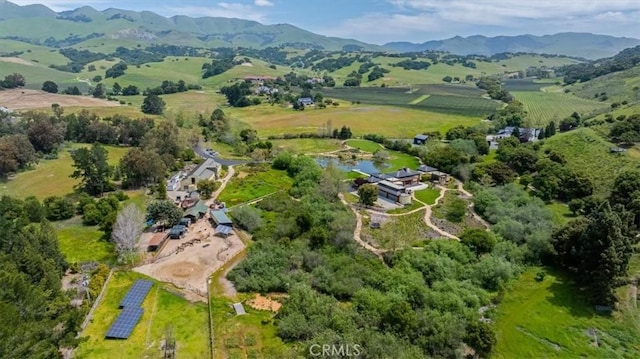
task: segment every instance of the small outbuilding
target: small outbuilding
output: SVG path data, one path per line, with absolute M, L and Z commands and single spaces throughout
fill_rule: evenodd
M 211 210 L 210 212 L 211 220 L 213 224 L 214 228 L 216 228 L 219 226 L 225 226 L 232 227 L 233 223 L 231 219 L 226 215 L 225 211 L 221 210 Z
M 203 200 L 198 200 L 194 205 L 186 209 L 184 216 L 185 218 L 189 218 L 190 219 L 192 223 L 194 223 L 198 220 L 204 217 L 204 215 L 208 212 L 209 208 Z
M 168 239 L 167 233 L 163 232 L 159 232 L 154 235 L 151 239 L 148 245 L 147 250 L 150 252 L 157 251 L 162 248 L 162 247 L 166 241 L 167 237 Z
M 220 225 L 215 228 L 215 232 L 214 235 L 219 237 L 226 238 L 231 235 L 233 234 L 233 228 L 229 226 L 225 225 Z
M 247 314 L 242 304 L 243 303 L 235 303 L 232 305 L 236 313 L 236 315 L 242 315 Z
M 425 145 L 428 140 L 429 136 L 427 135 L 421 134 L 417 134 L 419 135 L 414 136 L 413 140 L 413 144 L 416 145 Z

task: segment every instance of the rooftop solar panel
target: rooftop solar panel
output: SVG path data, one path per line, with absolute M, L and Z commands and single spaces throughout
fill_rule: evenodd
M 109 329 L 105 336 L 106 338 L 119 339 L 127 339 L 131 334 L 133 330 L 139 321 L 143 313 L 143 309 L 138 307 L 125 307 L 115 321 Z
M 153 281 L 138 279 L 127 293 L 120 303 L 119 308 L 135 307 L 139 307 L 142 303 L 153 284 Z

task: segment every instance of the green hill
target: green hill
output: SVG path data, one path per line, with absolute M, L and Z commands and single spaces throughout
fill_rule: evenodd
M 257 22 L 238 19 L 205 17 L 197 18 L 182 16 L 164 17 L 149 11 L 138 12 L 113 9 L 99 11 L 87 6 L 71 11 L 57 13 L 41 5 L 20 6 L 4 0 L 0 0 L 0 32 L 2 38 L 19 40 L 33 43 L 54 46 L 70 46 L 95 38 L 139 41 L 145 43 L 155 43 L 201 47 L 247 47 L 262 48 L 271 46 L 290 45 L 331 50 L 355 49 L 384 50 L 381 46 L 373 45 L 354 40 L 323 36 L 286 24 L 264 25 Z
M 577 95 L 582 97 L 591 99 L 598 98 L 600 94 L 605 93 L 609 102 L 619 102 L 626 101 L 635 103 L 640 101 L 640 64 L 630 69 L 623 71 L 611 73 L 591 80 L 583 83 L 579 83 L 569 86 L 570 90 Z

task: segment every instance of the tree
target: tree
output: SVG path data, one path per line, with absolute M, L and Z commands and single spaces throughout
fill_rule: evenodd
M 14 73 L 9 75 L 5 76 L 4 81 L 1 82 L 0 87 L 11 88 L 15 88 L 23 86 L 25 86 L 26 82 L 25 78 L 22 74 L 16 73 Z
M 469 160 L 468 156 L 461 150 L 448 146 L 444 147 L 437 147 L 432 149 L 427 152 L 423 159 L 423 162 L 444 172 L 451 173 L 460 165 L 468 162 Z
M 76 96 L 83 95 L 77 86 L 70 87 L 72 86 L 68 87 L 63 91 L 64 94 L 69 95 L 74 95 Z
M 253 206 L 245 205 L 234 208 L 231 214 L 236 223 L 242 228 L 248 231 L 248 232 L 253 233 L 264 226 L 264 223 L 261 217 L 261 211 Z
M 376 185 L 372 184 L 364 184 L 358 188 L 359 202 L 360 203 L 366 206 L 373 206 L 377 200 L 378 196 L 378 190 Z
M 74 214 L 74 207 L 72 201 L 67 197 L 62 197 L 55 196 L 51 197 L 48 197 L 43 200 L 43 205 L 45 209 L 46 218 L 53 221 L 57 221 L 71 218 Z
M 144 99 L 143 103 L 141 107 L 142 112 L 148 114 L 160 115 L 164 113 L 165 104 L 164 100 L 157 95 L 153 94 L 148 94 Z
M 93 97 L 98 98 L 104 98 L 106 93 L 104 85 L 101 83 L 99 83 L 93 91 L 92 94 Z
M 457 223 L 462 222 L 466 213 L 466 202 L 459 198 L 454 198 L 446 207 L 446 212 L 445 216 L 447 220 Z
M 491 326 L 486 323 L 479 321 L 471 321 L 468 326 L 466 335 L 464 341 L 475 350 L 476 354 L 483 358 L 487 358 L 490 354 L 497 341 L 495 334 Z
M 213 180 L 202 180 L 197 182 L 197 188 L 201 197 L 205 199 L 209 199 L 218 186 L 217 182 Z
M 157 152 L 149 150 L 145 150 L 135 147 L 127 151 L 118 164 L 123 177 L 123 186 L 141 186 L 146 184 L 160 181 L 164 177 L 166 170 L 166 166 L 161 157 Z
M 82 183 L 78 186 L 91 195 L 98 195 L 110 188 L 109 179 L 112 173 L 112 169 L 107 162 L 108 158 L 108 154 L 105 148 L 100 144 L 94 144 L 90 149 L 86 148 L 80 148 L 75 150 L 71 156 L 74 162 L 73 166 L 75 169 L 71 176 L 73 178 L 80 178 Z
M 117 82 L 115 82 L 112 87 L 112 91 L 113 95 L 119 95 L 121 93 L 122 89 L 121 85 Z
M 487 231 L 479 229 L 466 229 L 460 236 L 462 245 L 463 244 L 466 246 L 479 256 L 483 254 L 492 252 L 493 249 L 497 242 L 495 236 L 491 233 Z
M 31 113 L 26 119 L 28 124 L 27 131 L 27 135 L 35 150 L 44 153 L 51 153 L 59 144 L 63 142 L 66 130 L 65 122 L 56 122 L 43 113 Z
M 170 227 L 178 223 L 182 217 L 183 213 L 181 209 L 174 204 L 172 200 L 155 200 L 148 205 L 147 212 L 147 218 L 151 219 L 155 222 L 166 227 Z
M 51 93 L 57 93 L 58 91 L 58 86 L 55 82 L 51 81 L 45 81 L 43 84 L 42 89 L 43 91 Z
M 111 234 L 111 238 L 115 245 L 119 256 L 119 259 L 124 262 L 130 260 L 132 265 L 135 258 L 136 248 L 137 241 L 141 234 L 144 226 L 144 215 L 135 204 L 129 204 L 118 214 Z

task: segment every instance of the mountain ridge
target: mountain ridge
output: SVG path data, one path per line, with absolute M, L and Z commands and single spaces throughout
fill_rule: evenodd
M 545 54 L 554 54 L 591 59 L 595 59 L 612 56 L 624 49 L 635 46 L 640 44 L 640 39 L 624 37 L 617 37 L 588 33 L 568 32 L 539 36 L 529 34 L 509 36 L 499 36 L 489 37 L 482 35 L 474 35 L 466 37 L 456 36 L 443 40 L 432 40 L 421 43 L 403 42 L 390 42 L 382 45 L 399 52 L 443 51 L 461 55 L 470 55 L 474 54 L 489 56 L 500 53 L 512 53 L 523 52 Z

